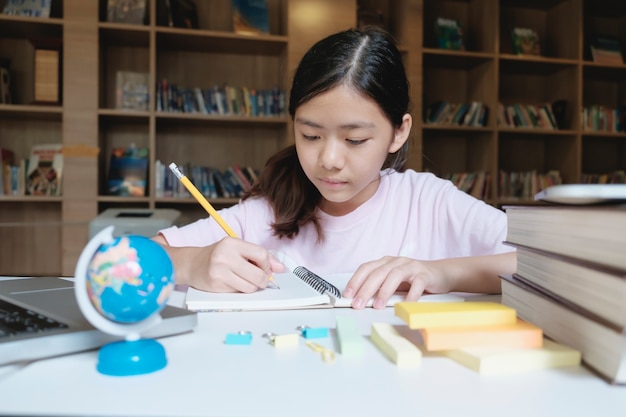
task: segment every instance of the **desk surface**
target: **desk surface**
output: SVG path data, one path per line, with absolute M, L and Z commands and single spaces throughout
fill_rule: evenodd
M 401 326 L 403 322 L 389 308 L 381 311 L 373 310 L 331 309 L 261 312 L 200 313 L 198 328 L 192 333 L 161 339 L 168 353 L 169 363 L 165 369 L 148 375 L 128 377 L 112 377 L 99 374 L 95 368 L 97 352 L 93 351 L 20 365 L 0 367 L 0 414 L 25 414 L 135 416 L 495 416 L 501 417 L 524 416 L 624 416 L 626 412 L 626 387 L 611 386 L 582 367 L 556 369 L 493 377 L 482 376 L 444 357 L 426 356 L 418 368 L 400 369 L 379 352 L 369 339 L 371 323 L 379 321 Z M 333 364 L 324 363 L 319 355 L 302 344 L 296 348 L 280 350 L 273 347 L 260 335 L 266 332 L 281 334 L 293 332 L 298 325 L 334 327 L 337 316 L 353 316 L 366 340 L 365 354 L 361 357 L 343 357 L 339 353 Z M 253 333 L 252 346 L 236 346 L 223 344 L 225 334 L 248 329 Z M 331 338 L 317 340 L 322 344 L 337 349 L 333 333 Z M 180 303 L 181 294 L 173 302 Z

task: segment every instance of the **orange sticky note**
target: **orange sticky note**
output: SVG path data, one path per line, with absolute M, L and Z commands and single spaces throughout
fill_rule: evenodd
M 538 348 L 542 346 L 543 340 L 543 333 L 541 328 L 518 319 L 514 324 L 505 324 L 470 326 L 437 327 L 420 329 L 424 345 L 428 351 L 434 351 L 486 346 L 517 348 Z

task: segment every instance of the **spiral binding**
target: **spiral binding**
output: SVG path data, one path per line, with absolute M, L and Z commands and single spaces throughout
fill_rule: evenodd
M 297 266 L 293 271 L 293 273 L 310 286 L 317 291 L 322 294 L 329 293 L 338 298 L 341 298 L 341 293 L 339 289 L 321 277 L 302 266 Z

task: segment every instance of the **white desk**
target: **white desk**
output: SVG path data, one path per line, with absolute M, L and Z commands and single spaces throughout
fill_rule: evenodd
M 0 367 L 0 414 L 22 415 L 191 416 L 493 416 L 500 417 L 581 416 L 626 416 L 626 387 L 611 386 L 581 367 L 549 370 L 506 376 L 490 377 L 482 376 L 446 358 L 433 356 L 424 358 L 420 368 L 398 369 L 369 340 L 371 322 L 379 321 L 404 325 L 393 313 L 393 309 L 356 311 L 351 309 L 325 309 L 274 312 L 228 313 L 201 313 L 198 328 L 192 333 L 161 339 L 168 353 L 169 363 L 165 369 L 148 375 L 129 377 L 112 377 L 99 374 L 95 369 L 96 351 L 36 362 L 21 367 L 11 366 Z M 338 315 L 355 316 L 366 339 L 365 355 L 359 358 L 337 356 L 334 364 L 323 363 L 319 355 L 302 344 L 295 349 L 278 350 L 260 335 L 266 332 L 281 334 L 292 332 L 299 325 L 334 327 Z M 225 334 L 248 329 L 253 332 L 253 343 L 249 346 L 223 345 Z M 333 333 L 330 339 L 316 339 L 330 348 L 336 344 Z

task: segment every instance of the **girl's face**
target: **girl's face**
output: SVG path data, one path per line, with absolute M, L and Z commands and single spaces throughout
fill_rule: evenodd
M 294 120 L 295 143 L 300 163 L 307 177 L 321 193 L 322 197 L 320 208 L 329 214 L 339 216 L 351 212 L 374 195 L 379 185 L 379 172 L 388 154 L 398 151 L 407 139 L 412 123 L 410 114 L 404 115 L 402 126 L 396 130 L 375 101 L 344 85 L 340 85 L 310 100 L 296 109 Z

